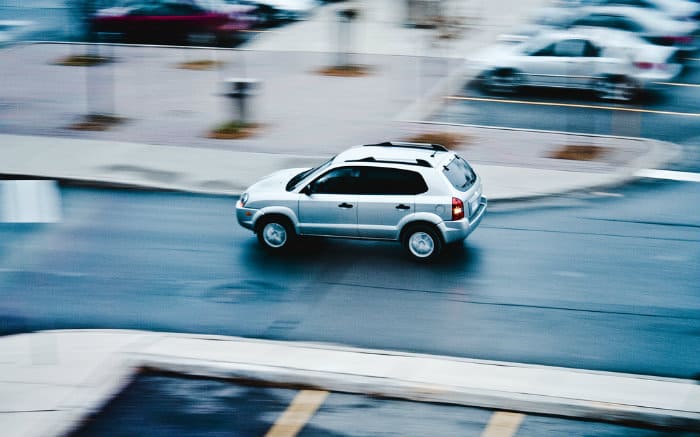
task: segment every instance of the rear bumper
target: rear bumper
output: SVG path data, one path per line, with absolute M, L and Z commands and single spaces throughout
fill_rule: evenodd
M 439 224 L 438 227 L 442 235 L 444 242 L 448 244 L 462 240 L 466 238 L 478 227 L 486 212 L 488 202 L 486 197 L 481 196 L 479 207 L 474 215 L 468 219 L 467 218 L 455 221 L 445 221 Z

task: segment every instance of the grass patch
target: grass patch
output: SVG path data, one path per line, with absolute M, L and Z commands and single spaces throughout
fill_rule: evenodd
M 103 131 L 107 130 L 113 126 L 123 123 L 125 119 L 117 116 L 102 114 L 88 114 L 81 120 L 69 126 L 68 128 L 73 130 L 90 131 Z
M 360 77 L 365 76 L 369 74 L 371 70 L 368 66 L 354 65 L 343 65 L 341 66 L 332 66 L 323 68 L 318 71 L 319 74 L 327 76 L 340 77 Z
M 452 149 L 469 143 L 469 139 L 466 135 L 444 132 L 433 132 L 429 133 L 426 133 L 415 135 L 407 139 L 407 141 L 412 142 L 426 143 L 443 145 L 449 149 Z
M 242 123 L 238 121 L 231 121 L 223 124 L 207 134 L 207 138 L 220 139 L 241 139 L 253 136 L 263 127 L 256 123 Z
M 58 60 L 54 62 L 55 65 L 70 66 L 75 66 L 86 67 L 99 65 L 105 63 L 112 62 L 113 58 L 91 55 L 72 55 Z
M 565 145 L 549 154 L 548 157 L 554 159 L 574 160 L 583 161 L 591 161 L 599 159 L 606 153 L 606 149 L 602 147 L 591 145 Z
M 183 69 L 200 71 L 205 70 L 211 70 L 221 68 L 224 64 L 223 62 L 210 60 L 195 60 L 193 61 L 183 62 L 177 65 L 177 68 Z

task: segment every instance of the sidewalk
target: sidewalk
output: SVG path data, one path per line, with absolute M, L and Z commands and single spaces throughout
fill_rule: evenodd
M 0 338 L 1 361 L 0 402 L 0 427 L 6 437 L 60 436 L 79 426 L 129 383 L 139 369 L 147 368 L 198 376 L 240 379 L 350 393 L 370 393 L 381 396 L 595 420 L 683 429 L 697 429 L 700 425 L 700 386 L 691 381 L 508 363 L 351 348 L 318 344 L 256 340 L 232 337 L 103 330 L 75 330 L 71 331 L 48 331 Z

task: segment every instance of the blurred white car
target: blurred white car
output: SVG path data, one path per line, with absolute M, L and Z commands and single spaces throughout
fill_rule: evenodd
M 581 0 L 584 5 L 609 6 L 630 6 L 640 8 L 655 10 L 663 13 L 675 19 L 695 19 L 700 18 L 700 4 L 686 0 Z
M 594 26 L 634 32 L 653 44 L 678 47 L 685 57 L 697 49 L 696 38 L 698 31 L 698 26 L 697 22 L 676 20 L 656 10 L 622 6 L 599 6 L 597 7 L 585 7 L 577 9 L 573 17 L 568 20 L 567 27 L 582 26 Z
M 233 3 L 249 5 L 254 6 L 258 15 L 264 25 L 272 25 L 280 22 L 300 20 L 306 19 L 319 4 L 316 0 L 227 0 Z
M 594 90 L 601 99 L 616 101 L 629 101 L 635 98 L 641 90 L 653 88 L 655 82 L 669 82 L 683 70 L 678 60 L 677 49 L 650 44 L 634 35 L 626 32 L 596 28 L 545 31 L 523 42 L 512 44 L 502 44 L 483 51 L 467 60 L 467 68 L 476 69 L 476 74 L 484 89 L 493 93 L 511 93 L 524 86 L 586 89 Z
M 27 29 L 33 24 L 31 21 L 17 20 L 0 20 L 0 47 L 14 43 L 21 40 L 27 33 Z

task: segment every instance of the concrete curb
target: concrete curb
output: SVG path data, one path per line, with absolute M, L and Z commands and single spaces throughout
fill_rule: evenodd
M 689 380 L 574 369 L 367 349 L 303 342 L 287 342 L 212 335 L 180 334 L 122 330 L 62 330 L 28 334 L 54 336 L 59 344 L 79 344 L 81 335 L 96 341 L 103 335 L 128 345 L 113 349 L 108 372 L 99 368 L 92 371 L 98 374 L 112 373 L 112 380 L 97 386 L 95 392 L 83 394 L 67 404 L 75 408 L 58 419 L 70 422 L 41 435 L 57 435 L 77 429 L 81 422 L 96 412 L 142 369 L 170 372 L 178 374 L 302 388 L 308 388 L 426 402 L 440 403 L 644 426 L 691 430 L 700 428 L 700 386 Z

